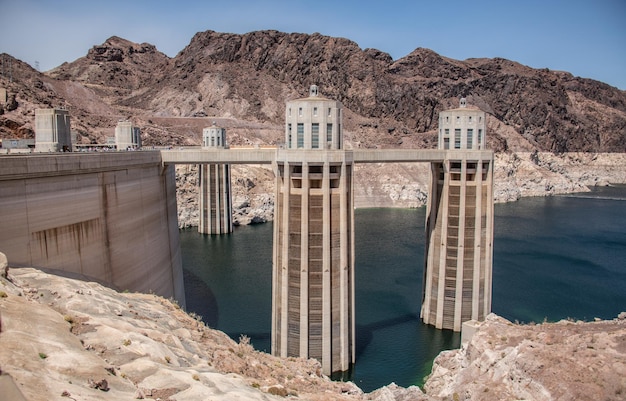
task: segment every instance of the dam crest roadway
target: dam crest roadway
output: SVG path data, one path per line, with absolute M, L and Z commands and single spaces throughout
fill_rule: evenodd
M 488 160 L 492 158 L 493 152 L 489 150 L 458 150 L 422 149 L 363 149 L 320 152 L 316 150 L 290 150 L 279 148 L 259 148 L 201 149 L 197 147 L 190 147 L 167 150 L 160 150 L 162 163 L 166 165 L 173 164 L 212 164 L 217 163 L 240 164 L 271 164 L 276 160 L 277 154 L 293 154 L 294 161 L 300 161 L 304 159 L 311 161 L 317 158 L 320 162 L 324 161 L 325 153 L 331 154 L 336 153 L 338 158 L 341 153 L 352 154 L 352 162 L 357 163 L 411 163 L 422 162 L 426 163 L 441 162 L 448 159 L 479 160 Z

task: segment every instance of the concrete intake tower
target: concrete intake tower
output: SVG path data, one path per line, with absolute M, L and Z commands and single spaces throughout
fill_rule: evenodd
M 232 215 L 232 205 L 231 172 L 230 164 L 225 163 L 198 164 L 199 174 L 199 206 L 200 212 L 198 228 L 198 233 L 211 234 L 224 234 L 233 232 Z M 207 127 L 203 129 L 203 150 L 227 149 L 226 136 L 225 128 L 217 127 L 214 122 L 211 127 Z
M 314 358 L 320 361 L 325 374 L 348 370 L 355 360 L 354 283 L 354 214 L 352 194 L 353 161 L 352 152 L 342 150 L 342 106 L 340 102 L 320 97 L 316 86 L 311 86 L 309 97 L 286 102 L 285 146 L 277 152 L 275 163 L 276 183 L 274 230 L 272 304 L 272 353 L 276 356 Z
M 424 323 L 433 325 L 438 328 L 460 331 L 463 322 L 471 320 L 483 320 L 491 310 L 493 234 L 493 152 L 485 152 L 485 112 L 466 107 L 465 99 L 461 99 L 459 108 L 440 112 L 439 118 L 439 149 L 446 150 L 446 158 L 441 162 L 432 162 L 430 191 L 426 220 L 426 249 L 421 314 Z

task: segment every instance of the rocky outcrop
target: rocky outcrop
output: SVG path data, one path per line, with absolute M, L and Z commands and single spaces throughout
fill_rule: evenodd
M 579 152 L 560 154 L 533 151 L 528 152 L 500 153 L 496 155 L 494 177 L 494 197 L 496 202 L 504 202 L 517 200 L 522 197 L 533 196 L 546 196 L 578 192 L 588 192 L 590 187 L 626 183 L 626 154 L 622 153 L 606 154 L 583 153 Z
M 231 166 L 233 193 L 233 224 L 238 225 L 242 225 L 263 223 L 273 220 L 274 204 L 274 175 L 270 166 L 256 166 L 238 165 L 236 166 Z
M 155 46 L 147 43 L 137 44 L 121 38 L 113 36 L 100 45 L 93 46 L 80 62 L 65 63 L 51 71 L 50 75 L 58 79 L 97 85 L 94 89 L 109 102 L 114 105 L 120 104 L 120 100 L 131 94 L 133 90 L 146 91 L 145 85 L 154 82 L 158 82 L 169 69 L 170 58 L 157 50 Z
M 251 198 L 249 195 L 237 196 L 233 199 L 233 225 L 239 225 L 258 224 L 267 222 L 273 220 L 274 204 L 274 194 L 262 194 L 260 195 L 255 195 Z
M 621 313 L 619 318 L 609 321 L 584 322 L 564 321 L 553 323 L 518 325 L 492 314 L 481 324 L 469 343 L 465 344 L 458 350 L 444 351 L 435 360 L 432 372 L 425 384 L 425 392 L 433 398 L 443 400 L 533 400 L 538 401 L 561 400 L 623 400 L 626 393 L 626 313 Z
M 179 228 L 197 227 L 199 224 L 199 190 L 198 165 L 176 165 L 176 186 L 178 221 Z
M 167 399 L 186 400 L 279 400 L 285 398 L 317 401 L 334 400 L 363 400 L 363 393 L 354 384 L 333 382 L 321 374 L 321 366 L 316 361 L 293 358 L 281 359 L 254 350 L 245 336 L 237 343 L 223 333 L 206 327 L 197 316 L 189 316 L 174 303 L 154 295 L 120 293 L 94 282 L 71 279 L 29 268 L 10 269 L 9 280 L 0 278 L 0 342 L 0 367 L 3 373 L 9 375 L 28 401 L 60 399 L 103 400 Z
M 6 104 L 4 105 L 4 109 L 8 112 L 16 110 L 18 106 L 18 104 L 16 100 L 15 94 L 9 94 L 7 98 Z

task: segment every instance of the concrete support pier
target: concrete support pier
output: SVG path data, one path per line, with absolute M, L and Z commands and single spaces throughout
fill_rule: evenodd
M 426 254 L 421 313 L 423 321 L 440 329 L 461 330 L 463 322 L 474 320 L 482 321 L 491 309 L 493 235 L 493 152 L 484 152 L 484 112 L 466 108 L 463 98 L 460 108 L 440 113 L 440 133 L 439 148 L 449 149 L 451 142 L 456 150 L 450 150 L 442 162 L 431 162 L 431 181 L 426 226 Z
M 311 97 L 288 102 L 286 136 L 288 149 L 278 149 L 275 163 L 276 179 L 276 199 L 274 223 L 272 333 L 272 354 L 284 357 L 292 356 L 319 359 L 325 374 L 346 371 L 355 360 L 354 283 L 354 217 L 352 193 L 353 160 L 352 152 L 341 150 L 341 105 L 337 102 L 318 97 L 316 87 L 311 87 Z M 319 125 L 323 127 L 325 141 L 319 141 Z M 297 127 L 296 135 L 292 135 L 291 127 Z
M 221 163 L 199 164 L 199 201 L 200 215 L 199 219 L 198 232 L 208 234 L 224 234 L 233 232 L 232 213 L 231 171 L 230 164 Z M 212 127 L 203 128 L 203 150 L 216 149 L 227 149 L 225 128 L 217 127 L 214 122 Z
M 232 216 L 231 173 L 230 164 L 201 164 L 199 167 L 199 182 L 200 180 L 199 201 L 200 215 L 198 228 L 198 232 L 206 234 L 225 234 L 233 231 Z

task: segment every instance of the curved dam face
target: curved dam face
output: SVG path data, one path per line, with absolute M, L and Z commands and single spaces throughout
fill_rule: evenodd
M 174 166 L 163 167 L 159 151 L 137 152 L 85 153 L 13 155 L 0 157 L 0 251 L 5 253 L 11 266 L 29 266 L 54 269 L 81 275 L 108 283 L 122 290 L 149 292 L 175 299 L 184 306 L 184 290 L 176 208 Z

